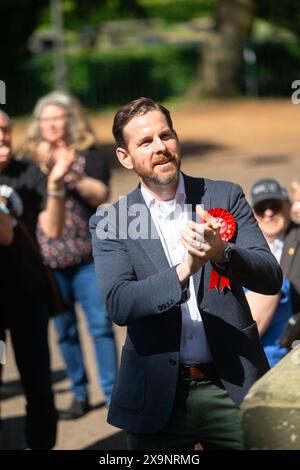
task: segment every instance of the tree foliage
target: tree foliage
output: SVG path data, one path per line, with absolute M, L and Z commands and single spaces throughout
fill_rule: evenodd
M 264 19 L 271 23 L 285 28 L 291 31 L 298 36 L 300 36 L 300 5 L 299 0 L 286 0 L 282 1 L 276 0 L 255 0 L 256 16 Z
M 40 14 L 47 4 L 49 0 L 0 0 L 0 13 L 1 21 L 0 36 L 1 78 L 5 78 L 9 72 L 14 66 L 27 52 L 26 45 L 28 38 L 32 33 L 36 27 L 40 18 Z
M 244 40 L 245 34 L 250 30 L 249 25 L 243 29 L 242 24 L 235 15 L 234 11 L 239 12 L 244 0 L 61 0 L 64 13 L 64 22 L 67 29 L 76 29 L 86 25 L 96 25 L 108 20 L 127 18 L 136 18 L 159 17 L 169 21 L 184 21 L 196 16 L 211 15 L 215 20 L 215 31 L 225 38 L 225 43 L 221 37 L 218 49 L 227 43 L 227 51 L 236 49 L 236 53 L 241 54 L 241 47 L 234 47 L 234 44 Z M 35 29 L 42 24 L 49 24 L 49 8 L 50 0 L 0 0 L 0 15 L 1 19 L 0 38 L 0 52 L 1 56 L 0 79 L 5 79 L 11 75 L 16 64 L 28 54 L 27 45 L 28 39 Z M 300 5 L 299 0 L 253 0 L 255 9 L 253 17 L 262 18 L 276 25 L 284 27 L 300 36 Z M 230 25 L 230 14 L 234 20 Z M 237 63 L 232 55 L 232 63 Z M 219 60 L 215 54 L 216 65 Z M 233 31 L 235 27 L 240 29 L 236 29 L 236 35 Z M 233 32 L 227 33 L 229 29 Z
M 49 0 L 0 0 L 0 12 L 1 22 L 0 35 L 1 73 L 0 79 L 7 77 L 13 70 L 16 64 L 28 54 L 27 43 L 29 37 L 41 22 L 42 17 L 49 16 Z M 145 10 L 140 4 L 138 0 L 62 0 L 62 5 L 64 12 L 66 26 L 74 27 L 107 19 L 113 19 L 135 16 L 145 16 Z
M 111 20 L 115 20 L 140 17 L 141 18 L 146 17 L 147 15 L 146 11 L 139 1 L 140 0 L 86 0 L 82 1 L 78 0 L 63 0 L 64 20 L 66 27 L 71 29 L 80 27 L 84 25 L 96 25 L 104 21 Z

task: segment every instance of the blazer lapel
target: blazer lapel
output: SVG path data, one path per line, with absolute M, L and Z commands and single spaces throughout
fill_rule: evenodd
M 297 250 L 300 243 L 300 231 L 292 230 L 295 225 L 291 225 L 288 230 L 284 243 L 283 251 L 281 256 L 280 265 L 285 276 L 289 279 L 291 272 L 292 268 L 295 258 L 294 254 Z
M 155 225 L 153 224 L 152 233 L 153 237 L 155 235 L 156 238 L 142 239 L 138 240 L 142 246 L 148 257 L 155 267 L 158 272 L 168 269 L 170 266 L 164 251 L 163 247 L 156 229 Z M 151 219 L 152 223 L 153 222 L 149 210 L 149 215 Z

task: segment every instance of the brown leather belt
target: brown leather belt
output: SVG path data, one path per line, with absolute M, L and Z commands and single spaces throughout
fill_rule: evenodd
M 181 380 L 191 380 L 196 381 L 211 380 L 217 377 L 217 372 L 213 363 L 203 363 L 201 364 L 196 364 L 191 366 L 183 365 L 179 365 L 179 376 Z

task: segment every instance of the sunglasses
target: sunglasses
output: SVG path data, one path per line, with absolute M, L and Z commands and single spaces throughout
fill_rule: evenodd
M 283 204 L 282 201 L 271 200 L 269 201 L 264 201 L 260 203 L 259 203 L 254 207 L 254 211 L 258 216 L 262 216 L 266 210 L 271 210 L 274 214 L 277 213 L 281 212 L 283 208 Z

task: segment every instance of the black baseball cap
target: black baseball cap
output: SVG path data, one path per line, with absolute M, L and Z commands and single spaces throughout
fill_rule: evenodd
M 252 206 L 254 207 L 259 203 L 266 200 L 273 200 L 288 201 L 289 197 L 288 193 L 285 187 L 281 186 L 279 182 L 273 179 L 263 179 L 256 182 L 252 187 L 251 192 Z

